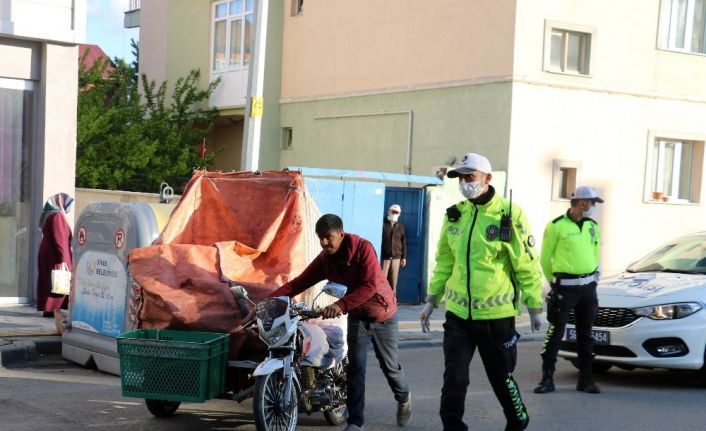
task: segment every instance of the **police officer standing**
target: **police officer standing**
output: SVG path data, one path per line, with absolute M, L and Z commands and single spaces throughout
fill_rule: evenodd
M 522 209 L 497 194 L 491 184 L 491 164 L 485 156 L 468 152 L 457 168 L 447 172 L 450 178 L 459 178 L 459 189 L 466 199 L 447 209 L 438 245 L 436 261 L 425 304 L 420 316 L 423 331 L 428 332 L 430 315 L 445 294 L 447 308 L 443 344 L 445 365 L 440 410 L 441 419 L 445 431 L 468 430 L 463 420 L 465 398 L 469 381 L 469 365 L 477 347 L 481 356 L 487 376 L 506 417 L 506 430 L 523 430 L 528 426 L 529 417 L 513 375 L 517 356 L 516 343 L 519 337 L 515 329 L 515 318 L 519 313 L 520 302 L 524 303 L 530 312 L 532 329 L 539 330 L 541 326 L 540 314 L 542 305 L 540 268 L 533 249 L 534 241 Z
M 576 390 L 591 393 L 600 393 L 600 389 L 594 382 L 591 375 L 593 352 L 592 326 L 597 310 L 596 284 L 599 272 L 600 230 L 597 222 L 591 218 L 597 203 L 605 202 L 597 194 L 595 190 L 589 187 L 577 187 L 571 198 L 571 206 L 566 213 L 550 222 L 545 229 L 542 246 L 540 262 L 545 276 L 550 283 L 551 290 L 547 297 L 547 319 L 549 323 L 542 351 L 542 379 L 533 392 L 541 394 L 554 391 L 553 375 L 559 347 L 571 309 L 574 310 L 576 321 L 576 338 L 579 366 L 579 377 Z

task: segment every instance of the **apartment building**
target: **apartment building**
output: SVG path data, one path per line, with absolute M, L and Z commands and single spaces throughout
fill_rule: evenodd
M 570 193 L 577 184 L 593 185 L 606 200 L 596 216 L 603 228 L 603 272 L 609 274 L 618 271 L 656 245 L 677 235 L 704 229 L 704 142 L 706 138 L 706 85 L 705 1 L 701 0 L 453 0 L 322 1 L 307 0 L 301 14 L 284 16 L 280 125 L 289 136 L 279 158 L 281 166 L 298 165 L 374 170 L 430 175 L 444 169 L 443 165 L 471 150 L 488 156 L 495 170 L 507 173 L 505 195 L 512 189 L 514 202 L 522 205 L 539 240 L 546 223 L 567 210 Z
M 214 131 L 207 141 L 207 151 L 216 151 L 218 155 L 213 170 L 241 170 L 245 127 L 246 101 L 250 67 L 254 47 L 256 0 L 215 1 L 207 0 L 132 0 L 126 16 L 126 25 L 140 27 L 140 72 L 158 83 L 167 81 L 170 89 L 178 78 L 185 76 L 193 69 L 200 69 L 203 86 L 216 79 L 222 80 L 209 101 L 210 106 L 218 109 L 219 114 Z M 279 96 L 281 63 L 282 21 L 283 2 L 269 0 L 265 20 L 267 26 L 263 102 L 260 108 L 262 113 L 261 142 L 259 154 L 260 169 L 277 169 L 279 164 L 280 127 L 279 122 Z
M 485 154 L 506 182 L 500 191 L 524 207 L 538 240 L 546 223 L 567 210 L 571 190 L 580 183 L 595 186 L 606 200 L 596 217 L 603 227 L 603 273 L 615 273 L 650 248 L 676 235 L 704 229 L 704 155 L 706 100 L 705 0 L 409 0 L 269 0 L 261 169 L 303 166 L 427 175 L 443 174 L 445 167 L 470 150 Z M 204 80 L 223 79 L 211 102 L 222 113 L 210 144 L 223 149 L 214 168 L 228 170 L 240 167 L 247 88 L 247 69 L 252 43 L 253 20 L 248 14 L 265 0 L 214 1 L 142 0 L 140 65 L 150 78 L 172 80 L 194 67 L 202 68 Z
M 47 198 L 55 193 L 64 192 L 74 195 L 76 143 L 76 102 L 77 98 L 78 50 L 77 44 L 85 40 L 86 16 L 86 0 L 5 0 L 0 3 L 0 303 L 29 303 L 35 298 L 36 258 L 41 235 L 38 225 L 42 205 Z

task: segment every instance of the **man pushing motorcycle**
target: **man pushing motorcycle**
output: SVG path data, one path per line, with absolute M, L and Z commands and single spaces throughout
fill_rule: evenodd
M 323 250 L 307 267 L 301 274 L 272 293 L 270 297 L 283 296 L 292 297 L 323 280 L 345 285 L 348 289 L 344 297 L 322 310 L 321 315 L 325 318 L 335 318 L 344 313 L 348 315 L 347 341 L 348 345 L 348 372 L 347 395 L 348 424 L 344 431 L 364 430 L 364 414 L 365 376 L 369 343 L 372 341 L 376 357 L 397 401 L 397 424 L 403 428 L 408 422 L 412 411 L 410 390 L 398 359 L 398 340 L 399 334 L 396 297 L 380 267 L 374 248 L 370 242 L 360 236 L 344 232 L 342 219 L 334 214 L 325 214 L 317 221 L 315 230 Z

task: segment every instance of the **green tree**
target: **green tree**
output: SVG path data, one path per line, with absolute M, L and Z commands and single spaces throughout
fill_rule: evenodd
M 198 88 L 200 73 L 197 69 L 177 80 L 169 97 L 167 83 L 157 85 L 143 74 L 138 83 L 135 63 L 129 64 L 117 57 L 112 64 L 103 58 L 86 69 L 80 61 L 79 79 L 76 182 L 79 187 L 103 188 L 117 190 L 156 192 L 161 182 L 166 181 L 178 192 L 190 178 L 194 169 L 203 169 L 214 161 L 215 155 L 212 151 L 202 159 L 198 151 L 200 145 L 213 129 L 217 111 L 205 108 L 206 102 L 220 81 L 211 82 L 204 90 Z

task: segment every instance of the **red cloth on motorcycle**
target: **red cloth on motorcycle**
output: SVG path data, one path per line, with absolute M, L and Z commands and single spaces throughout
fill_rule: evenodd
M 349 288 L 344 297 L 336 302 L 343 312 L 359 319 L 374 322 L 379 322 L 387 320 L 393 316 L 397 309 L 396 297 L 386 278 L 382 271 L 373 246 L 370 242 L 354 234 L 346 233 L 339 250 L 335 254 L 330 255 L 323 251 L 319 254 L 313 262 L 307 266 L 303 273 L 271 294 L 270 296 L 290 296 L 297 295 L 318 282 L 326 279 L 332 282 L 343 284 Z
M 246 287 L 250 297 L 255 302 L 268 296 L 275 289 L 301 272 L 308 262 L 307 255 L 307 235 L 314 237 L 312 215 L 307 213 L 307 194 L 300 172 L 264 172 L 260 174 L 249 172 L 225 173 L 199 171 L 195 173 L 160 236 L 152 246 L 134 249 L 129 253 L 129 267 L 135 281 L 142 289 L 142 303 L 139 315 L 141 328 L 167 328 L 231 333 L 230 358 L 242 357 L 239 352 L 264 351 L 264 346 L 254 337 L 248 336 L 239 325 L 248 310 L 237 302 L 229 290 L 226 280 L 230 279 Z

